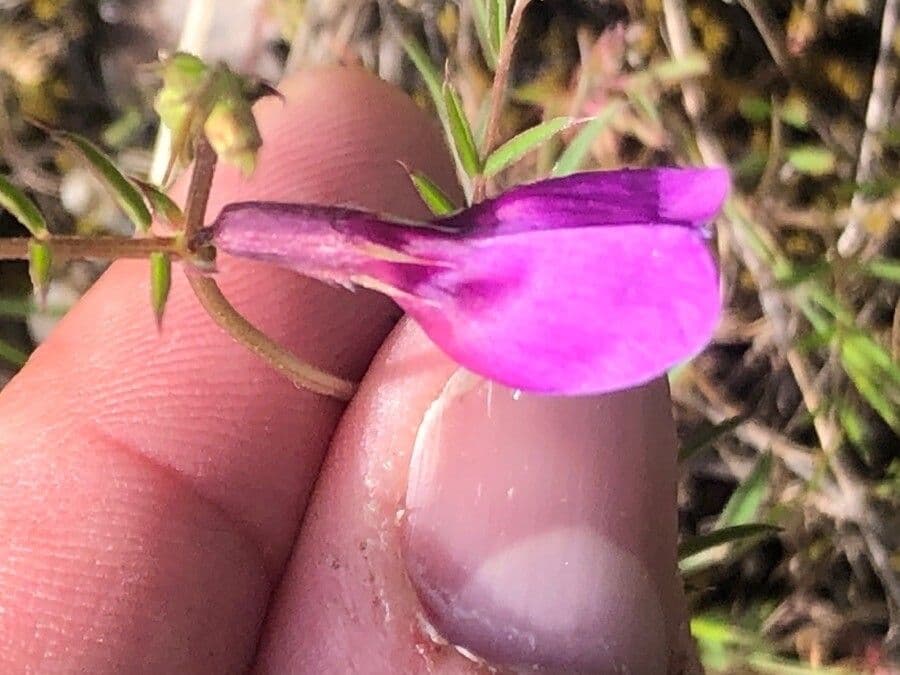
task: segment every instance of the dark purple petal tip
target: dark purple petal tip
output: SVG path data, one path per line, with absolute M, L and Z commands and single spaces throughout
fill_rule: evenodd
M 608 392 L 644 383 L 701 350 L 711 338 L 720 314 L 718 275 L 703 229 L 717 214 L 727 195 L 729 180 L 725 170 L 667 168 L 584 173 L 524 185 L 433 223 L 412 223 L 348 208 L 254 202 L 228 205 L 207 233 L 216 246 L 233 255 L 269 261 L 327 282 L 369 287 L 390 294 L 423 328 L 434 342 L 464 367 L 509 386 L 542 393 L 579 394 Z

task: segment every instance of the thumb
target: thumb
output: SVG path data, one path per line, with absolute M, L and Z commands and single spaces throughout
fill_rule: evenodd
M 675 433 L 665 381 L 601 397 L 557 398 L 525 396 L 462 371 L 440 354 L 412 323 L 399 327 L 380 352 L 335 437 L 283 585 L 269 619 L 261 655 L 265 671 L 326 670 L 347 658 L 347 644 L 364 657 L 371 673 L 374 659 L 384 659 L 384 667 L 410 664 L 404 672 L 419 672 L 424 657 L 454 673 L 464 671 L 464 661 L 455 651 L 434 641 L 449 643 L 495 667 L 523 667 L 576 672 L 683 672 L 678 637 L 686 616 L 676 577 Z M 347 607 L 353 608 L 353 621 L 347 621 Z

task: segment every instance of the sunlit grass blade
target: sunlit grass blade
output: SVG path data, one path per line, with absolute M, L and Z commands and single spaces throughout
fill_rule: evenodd
M 871 261 L 862 267 L 863 272 L 873 277 L 895 283 L 900 283 L 900 260 L 895 260 L 884 258 L 879 258 Z
M 499 44 L 496 40 L 495 32 L 492 27 L 491 15 L 492 11 L 490 5 L 493 4 L 493 0 L 472 0 L 473 16 L 477 35 L 486 63 L 492 71 L 496 68 L 499 49 Z
M 718 424 L 712 425 L 701 430 L 684 442 L 679 450 L 678 461 L 683 462 L 698 453 L 709 447 L 719 439 L 734 430 L 747 419 L 747 415 L 738 415 L 727 419 Z
M 442 77 L 439 70 L 432 62 L 428 54 L 421 44 L 413 36 L 404 36 L 401 41 L 405 51 L 421 76 L 427 88 L 440 117 L 445 118 L 445 106 L 442 88 Z
M 720 528 L 708 533 L 688 538 L 678 545 L 678 561 L 683 561 L 702 552 L 727 544 L 753 539 L 773 534 L 781 530 L 778 527 L 764 523 L 748 523 L 724 528 Z
M 88 164 L 108 189 L 119 206 L 132 222 L 138 231 L 148 231 L 151 224 L 152 217 L 141 192 L 118 168 L 110 157 L 83 136 L 63 131 L 53 131 L 53 135 L 64 145 L 76 151 Z
M 4 361 L 16 367 L 22 367 L 26 362 L 29 356 L 27 353 L 0 339 L 0 361 Z
M 446 194 L 427 175 L 422 172 L 412 170 L 408 167 L 401 163 L 403 167 L 420 197 L 434 215 L 440 216 L 449 214 L 459 209 Z
M 12 215 L 35 237 L 41 238 L 47 235 L 47 224 L 42 214 L 35 203 L 5 177 L 0 174 L 0 206 Z
M 158 328 L 161 328 L 164 313 L 171 286 L 171 259 L 167 253 L 155 252 L 150 255 L 151 281 L 151 302 Z
M 885 350 L 862 332 L 840 337 L 840 355 L 842 366 L 859 393 L 864 399 L 893 430 L 900 432 L 900 370 Z
M 845 436 L 851 445 L 858 453 L 862 460 L 869 466 L 873 466 L 876 460 L 875 445 L 877 441 L 873 438 L 871 426 L 861 413 L 858 405 L 853 401 L 844 400 L 836 403 L 837 418 Z
M 133 178 L 134 182 L 143 193 L 149 203 L 154 214 L 165 222 L 176 227 L 181 227 L 184 223 L 184 214 L 178 205 L 165 193 L 150 183 L 139 179 Z
M 495 44 L 495 50 L 499 53 L 507 31 L 508 11 L 507 0 L 489 0 L 490 4 L 490 11 L 492 34 L 492 38 Z
M 481 173 L 482 165 L 470 125 L 464 111 L 458 94 L 451 83 L 445 82 L 443 86 L 443 94 L 447 112 L 449 133 L 453 144 L 462 166 L 467 175 L 473 177 Z
M 767 493 L 772 463 L 771 454 L 763 454 L 757 460 L 752 471 L 738 486 L 727 502 L 717 521 L 718 528 L 726 528 L 746 524 L 758 518 L 760 508 Z
M 768 491 L 769 479 L 772 464 L 771 455 L 765 454 L 760 456 L 751 472 L 738 486 L 729 499 L 718 518 L 713 532 L 694 538 L 704 543 L 703 549 L 693 550 L 688 542 L 684 544 L 691 552 L 683 556 L 681 566 L 682 572 L 693 573 L 721 562 L 727 555 L 740 553 L 742 549 L 730 550 L 719 545 L 736 542 L 744 537 L 754 534 L 754 530 L 733 529 L 752 525 L 756 527 L 772 527 L 754 522 L 760 518 L 761 507 Z M 717 536 L 726 537 L 723 541 L 718 540 Z M 716 533 L 726 533 L 721 536 Z M 732 540 L 731 534 L 735 535 Z
M 565 116 L 561 116 L 545 121 L 518 134 L 495 150 L 484 162 L 484 175 L 489 177 L 495 175 L 509 166 L 556 135 L 573 124 L 573 118 Z
M 579 131 L 560 156 L 552 171 L 552 176 L 563 176 L 580 170 L 584 165 L 590 153 L 592 145 L 600 135 L 608 126 L 614 117 L 625 105 L 624 101 L 614 100 L 605 106 L 603 110 Z

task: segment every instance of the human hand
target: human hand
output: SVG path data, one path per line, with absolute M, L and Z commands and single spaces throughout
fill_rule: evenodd
M 498 667 L 538 665 L 555 672 L 681 672 L 685 662 L 683 597 L 676 579 L 675 436 L 664 382 L 603 397 L 551 399 L 518 394 L 457 370 L 410 322 L 393 328 L 399 313 L 388 300 L 367 292 L 347 293 L 272 267 L 223 260 L 219 280 L 240 312 L 307 361 L 344 377 L 365 380 L 350 406 L 297 389 L 221 332 L 203 312 L 180 275 L 176 274 L 162 335 L 157 335 L 148 303 L 146 262 L 116 262 L 0 396 L 0 662 L 2 672 L 315 673 L 488 672 L 433 633 Z M 263 100 L 258 115 L 265 141 L 256 174 L 246 182 L 226 167 L 216 177 L 209 218 L 228 202 L 250 199 L 352 204 L 409 217 L 427 216 L 396 159 L 424 171 L 450 190 L 454 175 L 437 127 L 402 94 L 362 72 L 333 69 L 298 75 L 281 86 L 289 101 Z

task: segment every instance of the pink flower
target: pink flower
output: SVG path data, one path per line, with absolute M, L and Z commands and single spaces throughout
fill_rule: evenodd
M 728 176 L 722 169 L 660 169 L 582 173 L 521 186 L 434 222 L 410 222 L 353 209 L 310 205 L 254 202 L 229 204 L 202 237 L 231 255 L 271 262 L 330 283 L 371 288 L 389 295 L 418 322 L 434 342 L 462 366 L 508 386 L 534 392 L 565 394 L 604 393 L 644 383 L 700 351 L 711 338 L 721 310 L 716 266 L 708 246 L 706 225 L 718 212 L 728 191 Z

